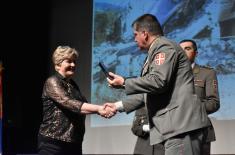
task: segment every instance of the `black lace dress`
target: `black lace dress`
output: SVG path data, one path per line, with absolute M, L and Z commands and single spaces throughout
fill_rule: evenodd
M 43 119 L 39 131 L 39 146 L 38 144 L 39 151 L 44 149 L 46 143 L 50 143 L 54 144 L 60 148 L 61 147 L 66 150 L 65 146 L 69 146 L 68 149 L 72 150 L 71 146 L 75 146 L 74 150 L 75 149 L 81 148 L 84 135 L 85 131 L 85 115 L 80 113 L 80 110 L 83 103 L 88 101 L 81 93 L 76 83 L 71 79 L 67 79 L 62 76 L 58 73 L 47 79 L 44 85 L 42 96 L 43 108 Z M 65 151 L 64 153 L 69 153 Z

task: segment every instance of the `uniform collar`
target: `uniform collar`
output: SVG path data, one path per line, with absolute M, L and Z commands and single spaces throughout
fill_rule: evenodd
M 156 37 L 152 42 L 148 50 L 148 58 L 151 58 L 153 53 L 154 53 L 154 51 L 156 48 L 159 41 L 161 37 L 162 36 L 156 36 Z
M 199 73 L 200 68 L 199 65 L 198 65 L 195 63 L 194 62 L 193 73 L 195 74 Z
M 148 53 L 149 55 L 150 53 L 149 52 L 153 50 L 151 49 L 155 43 L 159 40 L 161 36 L 156 36 L 156 37 L 152 42 L 149 48 Z

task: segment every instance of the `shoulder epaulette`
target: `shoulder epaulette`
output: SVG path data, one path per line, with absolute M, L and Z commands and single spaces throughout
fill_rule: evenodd
M 213 67 L 206 65 L 200 65 L 201 68 L 212 69 L 213 69 Z

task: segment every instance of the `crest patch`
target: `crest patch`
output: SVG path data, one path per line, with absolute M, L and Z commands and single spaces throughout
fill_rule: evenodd
M 162 65 L 164 63 L 165 59 L 165 53 L 160 53 L 156 55 L 155 58 L 155 64 L 158 65 Z

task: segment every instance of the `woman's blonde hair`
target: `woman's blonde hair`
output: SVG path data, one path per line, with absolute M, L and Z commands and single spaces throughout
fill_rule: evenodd
M 54 52 L 52 56 L 52 60 L 54 65 L 58 65 L 66 59 L 70 59 L 77 60 L 77 59 L 79 55 L 77 51 L 75 49 L 68 46 L 58 46 Z

